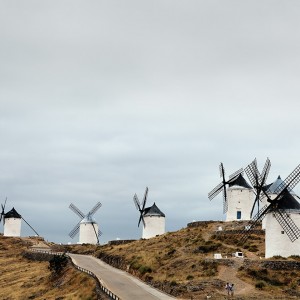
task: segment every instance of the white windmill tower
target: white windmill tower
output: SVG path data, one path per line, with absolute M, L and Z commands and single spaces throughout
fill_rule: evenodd
M 76 213 L 81 219 L 81 220 L 73 229 L 69 234 L 69 235 L 72 239 L 79 231 L 79 244 L 99 244 L 99 237 L 102 233 L 99 229 L 97 222 L 93 219 L 93 216 L 97 210 L 103 205 L 99 202 L 86 214 L 85 214 L 78 209 L 75 205 L 71 203 L 69 207 L 72 211 Z
M 235 221 L 250 220 L 251 211 L 254 198 L 253 190 L 252 188 L 243 177 L 243 170 L 242 168 L 230 175 L 228 180 L 225 179 L 225 172 L 222 162 L 220 165 L 220 177 L 222 178 L 222 182 L 213 189 L 208 195 L 209 199 L 212 200 L 216 196 L 223 190 L 223 212 L 226 213 L 226 221 Z
M 140 224 L 142 220 L 143 226 L 142 238 L 147 239 L 160 235 L 165 233 L 165 214 L 157 207 L 155 203 L 150 207 L 146 208 L 145 209 L 147 199 L 148 191 L 148 187 L 146 187 L 146 188 L 142 204 L 140 203 L 138 198 L 136 194 L 134 195 L 133 199 L 137 209 L 140 213 L 139 221 L 138 222 L 138 227 Z
M 7 198 L 6 197 L 4 204 L 5 205 L 1 204 L 2 209 L 0 219 L 0 223 L 2 219 L 3 220 L 3 224 L 4 230 L 3 234 L 4 236 L 13 237 L 20 237 L 21 235 L 21 224 L 22 220 L 32 229 L 37 236 L 39 236 L 39 235 L 29 223 L 16 211 L 14 207 L 9 211 L 5 213 L 5 208 L 7 200 Z
M 2 205 L 2 208 L 1 219 L 3 218 L 4 233 L 3 234 L 4 236 L 15 237 L 20 237 L 21 235 L 21 222 L 22 218 L 20 214 L 16 211 L 14 207 L 9 211 L 6 213 L 4 212 L 7 199 L 6 198 L 4 205 Z
M 254 229 L 263 219 L 265 226 L 265 257 L 268 258 L 277 255 L 285 257 L 293 255 L 300 255 L 300 205 L 296 199 L 291 194 L 292 189 L 295 187 L 300 180 L 300 165 L 298 165 L 294 171 L 283 182 L 280 178 L 281 183 L 275 188 L 270 189 L 271 185 L 267 190 L 263 191 L 261 198 L 265 197 L 267 201 L 266 205 L 262 207 L 243 232 L 243 236 L 240 238 L 241 243 L 245 242 L 252 229 Z M 255 170 L 253 170 L 253 175 L 255 176 Z

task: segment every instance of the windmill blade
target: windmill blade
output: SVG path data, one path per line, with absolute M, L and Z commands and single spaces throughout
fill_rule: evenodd
M 5 205 L 1 204 L 2 209 L 0 217 L 0 223 L 2 219 L 5 214 L 5 208 L 7 200 L 7 196 L 4 203 L 4 204 Z
M 98 229 L 98 236 L 102 236 L 103 233 L 102 233 L 100 229 Z
M 259 177 L 257 168 L 256 167 L 256 158 L 254 161 L 245 168 L 245 172 L 250 182 L 254 188 L 258 186 L 258 177 Z
M 208 193 L 208 197 L 210 201 L 211 200 L 217 196 L 222 190 L 224 185 L 225 184 L 221 183 L 215 187 L 212 191 Z
M 239 235 L 241 236 L 239 240 L 239 244 L 241 244 L 241 245 L 245 243 L 251 233 L 251 231 L 257 227 L 260 222 L 261 221 L 263 220 L 267 213 L 267 212 L 271 210 L 272 206 L 273 205 L 265 205 L 265 206 L 261 208 L 259 212 L 255 215 L 253 219 L 247 223 L 244 230 L 241 230 L 240 234 Z
M 241 174 L 243 175 L 243 168 L 242 168 L 238 170 L 229 176 L 229 181 L 231 181 Z
M 144 211 L 147 199 L 148 191 L 148 187 L 146 187 L 146 188 L 143 200 L 142 205 L 142 211 Z
M 300 230 L 289 215 L 285 212 L 283 211 L 277 210 L 273 212 L 273 214 L 276 219 L 281 226 L 284 231 L 292 242 L 293 242 L 300 237 Z
M 227 195 L 226 188 L 224 185 L 223 194 L 223 213 L 226 213 L 228 210 L 228 206 Z
M 79 223 L 75 225 L 75 226 L 69 234 L 70 237 L 73 238 L 74 238 L 75 235 L 79 232 L 80 224 L 81 220 Z
M 267 158 L 262 172 L 261 175 L 261 185 L 265 185 L 269 172 L 271 165 L 270 159 L 268 158 Z
M 88 214 L 91 216 L 93 216 L 95 213 L 102 205 L 99 201 L 89 212 Z
M 94 231 L 97 241 L 97 244 L 99 244 L 99 239 L 98 234 L 94 225 L 94 223 L 92 223 L 92 224 Z
M 253 218 L 250 222 L 253 223 L 258 222 L 263 220 L 266 215 L 273 207 L 273 205 L 271 204 L 267 204 L 263 206 L 260 210 Z
M 73 212 L 75 212 L 82 220 L 85 216 L 85 214 L 78 209 L 72 202 L 69 207 Z
M 32 229 L 37 236 L 39 236 L 39 235 L 35 229 L 22 217 L 23 221 Z
M 291 190 L 292 189 L 297 185 L 300 180 L 300 163 L 293 171 L 278 187 L 275 191 L 276 194 L 280 195 L 284 190 L 289 189 Z
M 133 200 L 137 209 L 137 210 L 141 211 L 141 206 L 138 198 L 136 194 L 135 194 L 133 198 Z
M 245 168 L 245 171 L 249 179 L 249 180 L 254 188 L 254 191 L 256 195 L 251 211 L 251 215 L 252 217 L 253 213 L 256 203 L 259 211 L 259 202 L 265 197 L 264 193 L 261 197 L 261 193 L 266 182 L 267 177 L 270 169 L 271 163 L 268 157 L 263 168 L 262 174 L 261 175 L 257 167 L 257 163 L 256 159 L 250 164 Z
M 138 227 L 139 227 L 141 220 L 142 222 L 144 227 L 146 227 L 146 224 L 144 220 L 143 214 L 142 210 L 140 216 L 138 223 Z
M 220 173 L 220 177 L 222 178 L 225 178 L 225 170 L 223 164 L 224 163 L 220 163 L 219 169 Z

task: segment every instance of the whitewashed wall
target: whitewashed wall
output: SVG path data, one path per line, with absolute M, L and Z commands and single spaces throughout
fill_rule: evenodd
M 228 210 L 226 214 L 226 221 L 234 221 L 238 220 L 237 217 L 237 211 L 241 211 L 241 221 L 244 220 L 251 220 L 250 216 L 252 207 L 254 202 L 255 196 L 252 189 L 249 189 L 238 186 L 234 186 L 227 189 Z
M 265 234 L 265 257 L 268 258 L 278 255 L 284 257 L 288 257 L 292 255 L 300 255 L 300 238 L 292 243 L 289 238 L 273 215 L 272 213 L 268 213 L 264 220 L 265 220 L 265 229 L 266 227 Z M 300 228 L 300 211 L 289 214 L 298 227 Z
M 165 233 L 165 217 L 159 216 L 144 216 L 145 226 L 143 226 L 143 229 L 142 238 L 147 239 L 153 237 L 157 236 L 155 235 L 160 235 Z
M 21 218 L 7 218 L 5 219 L 4 230 L 4 236 L 16 237 L 20 237 L 21 235 Z
M 79 243 L 81 244 L 85 243 L 92 244 L 97 244 L 97 238 L 95 232 L 95 230 L 98 235 L 98 227 L 97 223 L 94 223 L 94 228 L 93 225 L 90 223 L 82 223 L 80 224 L 79 239 Z

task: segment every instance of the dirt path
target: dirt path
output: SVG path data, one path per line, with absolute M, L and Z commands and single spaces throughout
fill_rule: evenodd
M 255 288 L 251 285 L 242 280 L 237 277 L 237 271 L 239 267 L 243 264 L 242 260 L 237 259 L 234 265 L 232 266 L 220 266 L 218 278 L 226 282 L 233 283 L 235 287 L 235 295 L 249 295 L 255 293 Z M 225 290 L 225 286 L 224 289 L 224 294 L 226 294 Z

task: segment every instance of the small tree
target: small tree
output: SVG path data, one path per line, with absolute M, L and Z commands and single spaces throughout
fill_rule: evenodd
M 50 271 L 54 274 L 59 275 L 63 270 L 66 266 L 68 262 L 68 259 L 66 255 L 64 254 L 62 255 L 57 255 L 53 256 L 53 257 L 49 262 L 49 267 L 48 267 Z

